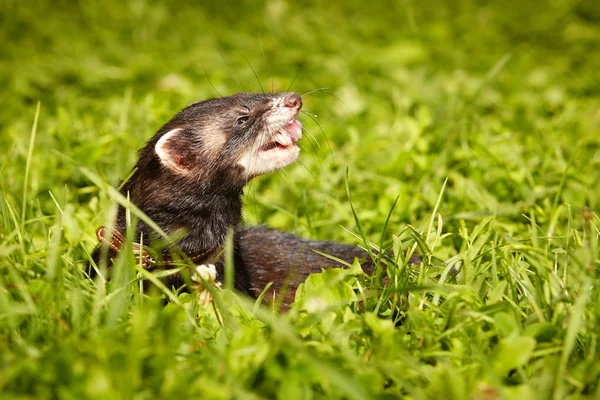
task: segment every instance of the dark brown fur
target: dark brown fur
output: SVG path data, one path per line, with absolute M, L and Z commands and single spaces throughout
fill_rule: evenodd
M 312 273 L 317 273 L 327 268 L 334 267 L 341 267 L 342 265 L 315 252 L 314 250 L 337 257 L 350 264 L 357 258 L 364 260 L 363 267 L 366 272 L 371 272 L 372 264 L 368 254 L 357 246 L 353 246 L 327 241 L 319 241 L 301 238 L 289 233 L 275 230 L 264 227 L 244 227 L 237 230 L 235 234 L 234 249 L 234 261 L 236 276 L 236 285 L 238 289 L 254 297 L 258 296 L 269 282 L 273 283 L 268 293 L 269 297 L 280 294 L 282 288 L 287 284 L 287 289 L 284 295 L 283 304 L 288 305 L 293 302 L 297 287 Z

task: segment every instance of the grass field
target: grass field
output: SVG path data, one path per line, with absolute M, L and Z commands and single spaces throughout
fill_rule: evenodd
M 238 4 L 210 1 L 195 5 L 182 1 L 20 1 L 0 0 L 0 145 L 3 150 L 0 166 L 0 398 L 43 399 L 177 399 L 383 399 L 403 397 L 418 399 L 600 399 L 600 8 L 599 2 L 567 0 L 490 2 L 471 0 L 422 2 L 414 0 L 370 2 L 245 1 Z M 162 293 L 142 294 L 135 265 L 126 260 L 117 266 L 124 272 L 110 282 L 90 280 L 82 273 L 87 255 L 95 245 L 94 228 L 111 222 L 117 202 L 109 187 L 129 174 L 139 148 L 174 113 L 191 102 L 239 91 L 280 91 L 290 89 L 304 94 L 306 132 L 299 162 L 278 173 L 257 179 L 246 189 L 245 223 L 264 224 L 303 236 L 421 253 L 423 264 L 410 268 L 403 259 L 370 277 L 352 270 L 333 270 L 310 277 L 292 310 L 282 314 L 227 290 L 215 290 L 215 307 L 199 307 L 193 295 L 175 293 L 165 307 Z

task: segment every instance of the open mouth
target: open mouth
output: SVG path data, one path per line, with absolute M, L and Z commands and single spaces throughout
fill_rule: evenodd
M 302 127 L 299 121 L 293 119 L 280 128 L 278 132 L 266 143 L 258 150 L 261 152 L 270 152 L 276 150 L 290 150 L 296 147 L 296 144 L 302 136 Z
M 302 138 L 302 125 L 296 118 L 302 105 L 299 95 L 287 94 L 281 101 L 273 103 L 272 109 L 265 112 L 263 119 L 264 125 L 256 140 L 248 150 L 242 154 L 238 162 L 244 169 L 247 177 L 253 177 L 282 168 L 296 160 L 300 152 L 297 142 Z

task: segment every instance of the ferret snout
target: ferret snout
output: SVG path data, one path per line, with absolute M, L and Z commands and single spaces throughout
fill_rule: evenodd
M 301 96 L 295 93 L 289 93 L 284 99 L 284 103 L 285 107 L 290 108 L 301 109 L 302 105 L 302 100 Z

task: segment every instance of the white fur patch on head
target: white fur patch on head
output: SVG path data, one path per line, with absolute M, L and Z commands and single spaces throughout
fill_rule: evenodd
M 254 148 L 247 150 L 238 161 L 238 165 L 244 168 L 247 176 L 252 177 L 268 173 L 284 167 L 294 161 L 299 155 L 300 149 L 295 144 L 283 149 L 276 148 L 265 152 L 261 151 L 258 151 Z
M 175 139 L 176 135 L 183 129 L 179 128 L 176 128 L 164 134 L 158 141 L 155 146 L 155 151 L 159 158 L 162 164 L 173 170 L 174 170 L 180 173 L 184 173 L 188 172 L 186 168 L 184 168 L 178 158 L 178 154 L 174 154 L 173 148 L 168 146 L 168 142 Z

